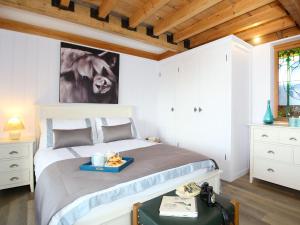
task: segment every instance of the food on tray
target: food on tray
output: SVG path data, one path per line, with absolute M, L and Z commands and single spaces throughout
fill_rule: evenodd
M 118 167 L 122 165 L 125 163 L 125 160 L 122 160 L 122 157 L 118 154 L 113 155 L 115 156 L 111 156 L 108 160 L 107 159 L 106 166 L 117 167 Z
M 120 155 L 117 154 L 113 156 L 108 159 L 108 161 L 113 162 L 118 162 L 122 160 L 122 156 L 121 158 Z

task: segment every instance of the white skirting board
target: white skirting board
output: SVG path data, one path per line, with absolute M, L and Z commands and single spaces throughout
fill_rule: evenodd
M 206 173 L 197 171 L 184 177 L 178 178 L 161 185 L 158 185 L 137 195 L 125 198 L 96 208 L 92 210 L 89 214 L 77 221 L 75 225 L 131 225 L 131 213 L 133 204 L 137 202 L 144 202 L 151 199 L 173 190 L 179 186 L 185 184 L 189 182 L 194 181 L 200 184 L 204 182 L 209 182 L 209 184 L 213 186 L 216 193 L 220 193 L 220 175 L 223 171 L 217 170 Z

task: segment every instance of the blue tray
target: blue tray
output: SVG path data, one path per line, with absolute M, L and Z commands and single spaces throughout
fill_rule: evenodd
M 109 167 L 93 166 L 91 162 L 86 163 L 81 165 L 80 168 L 80 170 L 89 171 L 106 172 L 114 173 L 118 173 L 128 166 L 129 165 L 134 162 L 134 158 L 128 157 L 122 157 L 122 159 L 126 161 L 124 164 L 119 167 Z

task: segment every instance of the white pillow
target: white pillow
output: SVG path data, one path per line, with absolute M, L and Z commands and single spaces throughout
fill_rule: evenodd
M 103 137 L 102 126 L 111 126 L 120 125 L 124 124 L 131 123 L 131 129 L 133 138 L 140 138 L 140 136 L 133 119 L 132 118 L 124 117 L 98 117 L 100 118 L 95 118 L 96 128 L 97 133 L 98 137 L 97 140 L 102 143 L 103 141 Z
M 95 127 L 95 120 L 90 118 L 71 120 L 64 120 L 60 119 L 46 118 L 48 119 L 41 120 L 40 125 L 41 132 L 39 148 L 47 148 L 52 147 L 54 146 L 55 138 L 54 134 L 53 129 L 64 129 L 66 130 L 79 129 L 91 127 L 92 129 L 92 135 L 93 143 L 96 143 L 97 139 L 97 135 Z

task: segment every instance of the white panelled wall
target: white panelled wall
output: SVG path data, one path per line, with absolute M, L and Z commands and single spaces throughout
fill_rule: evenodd
M 57 104 L 59 100 L 59 80 L 60 58 L 60 41 L 6 30 L 0 29 L 0 126 L 0 137 L 7 136 L 3 131 L 3 124 L 10 116 L 20 116 L 23 118 L 26 128 L 23 135 L 30 135 L 34 134 L 35 127 L 34 120 L 34 104 Z M 120 68 L 119 103 L 125 105 L 133 105 L 136 109 L 136 113 L 135 118 L 142 136 L 156 135 L 155 117 L 156 87 L 158 76 L 158 65 L 156 61 L 149 60 L 124 54 L 120 54 Z

